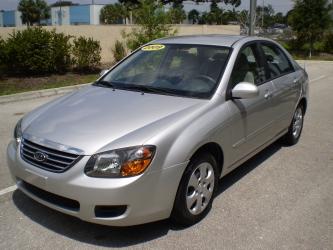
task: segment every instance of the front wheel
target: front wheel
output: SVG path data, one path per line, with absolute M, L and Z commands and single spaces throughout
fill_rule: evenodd
M 302 105 L 299 105 L 296 109 L 291 123 L 288 130 L 287 134 L 283 137 L 283 142 L 287 145 L 295 145 L 298 141 L 301 135 L 301 134 L 303 127 L 304 113 L 304 109 Z
M 179 186 L 176 197 L 173 210 L 171 215 L 171 219 L 178 224 L 184 225 L 186 226 L 194 224 L 202 219 L 207 214 L 211 207 L 214 194 L 216 190 L 218 182 L 218 177 L 217 164 L 215 159 L 211 154 L 205 153 L 199 155 L 192 160 L 190 162 L 184 173 Z

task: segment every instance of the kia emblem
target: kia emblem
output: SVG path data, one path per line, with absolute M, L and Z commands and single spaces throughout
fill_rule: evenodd
M 37 161 L 42 162 L 46 161 L 48 156 L 44 153 L 39 151 L 36 151 L 34 155 L 34 157 Z

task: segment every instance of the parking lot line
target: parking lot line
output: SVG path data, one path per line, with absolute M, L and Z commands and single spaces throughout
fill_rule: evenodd
M 16 190 L 17 188 L 17 186 L 15 185 L 8 187 L 4 189 L 0 190 L 0 196 L 1 196 L 10 192 L 12 192 Z
M 321 75 L 323 76 L 320 76 L 314 79 L 311 79 L 308 81 L 313 82 L 318 81 L 326 77 L 326 75 Z

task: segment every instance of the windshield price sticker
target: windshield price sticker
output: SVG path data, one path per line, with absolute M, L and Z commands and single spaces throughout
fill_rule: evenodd
M 155 44 L 151 45 L 148 45 L 142 48 L 141 50 L 146 51 L 156 51 L 161 50 L 165 48 L 165 45 L 159 44 Z

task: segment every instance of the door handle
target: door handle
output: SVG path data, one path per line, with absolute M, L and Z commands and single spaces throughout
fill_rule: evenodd
M 295 78 L 293 81 L 294 84 L 298 84 L 301 78 Z
M 267 90 L 265 93 L 264 98 L 267 99 L 271 98 L 272 97 L 272 93 L 271 92 Z

